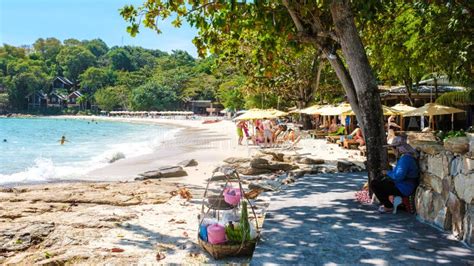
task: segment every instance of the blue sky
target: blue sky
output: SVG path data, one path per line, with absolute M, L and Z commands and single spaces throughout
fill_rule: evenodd
M 197 30 L 184 23 L 181 28 L 175 28 L 170 24 L 171 20 L 167 21 L 160 21 L 162 33 L 158 35 L 154 31 L 142 27 L 139 34 L 135 37 L 131 37 L 126 31 L 127 24 L 120 15 L 118 9 L 127 4 L 140 5 L 144 0 L 0 0 L 0 44 L 19 45 L 32 44 L 38 38 L 56 37 L 62 41 L 69 38 L 74 38 L 79 40 L 101 38 L 110 46 L 119 45 L 131 45 L 166 51 L 178 49 L 188 51 L 192 56 L 197 56 L 196 49 L 192 43 L 192 39 L 197 35 Z

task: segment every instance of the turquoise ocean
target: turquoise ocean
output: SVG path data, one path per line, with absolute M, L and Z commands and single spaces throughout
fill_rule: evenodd
M 77 180 L 90 171 L 105 166 L 110 163 L 111 159 L 122 154 L 127 158 L 151 153 L 158 148 L 165 141 L 172 139 L 178 130 L 167 126 L 107 121 L 88 119 L 81 120 L 77 119 L 33 118 L 0 118 L 0 184 L 15 184 Z M 67 140 L 64 145 L 60 145 L 60 140 L 63 135 Z

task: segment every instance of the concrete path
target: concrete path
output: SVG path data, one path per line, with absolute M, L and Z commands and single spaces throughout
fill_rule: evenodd
M 274 194 L 270 204 L 264 225 L 262 239 L 256 248 L 251 263 L 252 265 L 271 264 L 290 264 L 313 265 L 331 264 L 424 265 L 442 264 L 451 265 L 474 265 L 474 249 L 469 248 L 458 241 L 450 239 L 449 235 L 416 220 L 415 216 L 402 211 L 395 215 L 387 214 L 377 214 L 375 206 L 363 205 L 354 200 L 354 192 L 360 188 L 367 178 L 365 172 L 355 174 L 326 174 L 301 178 L 295 183 Z

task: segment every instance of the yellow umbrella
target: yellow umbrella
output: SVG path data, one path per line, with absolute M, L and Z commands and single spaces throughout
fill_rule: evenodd
M 344 113 L 348 112 L 352 110 L 350 104 L 346 103 L 343 103 L 336 106 L 329 105 L 321 108 L 315 113 L 317 113 L 324 116 L 335 116 L 340 115 Z
M 288 113 L 281 111 L 273 109 L 268 109 L 264 110 L 260 109 L 253 109 L 249 110 L 245 113 L 235 118 L 235 120 L 251 120 L 269 118 L 276 118 L 282 116 L 288 115 Z
M 289 113 L 285 112 L 279 110 L 273 109 L 267 109 L 269 110 L 264 110 L 270 113 L 270 116 L 266 118 L 275 118 L 288 115 L 288 114 Z
M 391 108 L 396 110 L 400 112 L 401 113 L 403 113 L 414 110 L 417 108 L 401 103 L 400 103 L 398 104 L 397 104 L 391 107 Z
M 311 115 L 318 114 L 318 110 L 322 108 L 324 106 L 320 105 L 314 105 L 309 107 L 308 107 L 300 110 L 300 113 L 305 114 Z
M 429 124 L 431 124 L 432 118 L 433 116 L 438 115 L 446 115 L 451 114 L 452 116 L 451 115 L 452 128 L 454 128 L 454 114 L 457 113 L 466 112 L 463 110 L 459 109 L 434 103 L 428 103 L 423 106 L 414 110 L 406 112 L 401 115 L 406 116 L 429 116 Z
M 402 113 L 399 111 L 384 105 L 382 105 L 383 115 L 387 116 L 392 115 L 398 115 Z M 350 110 L 350 111 L 342 113 L 342 115 L 355 115 L 354 111 L 352 110 Z
M 463 110 L 452 107 L 441 105 L 434 103 L 428 103 L 423 106 L 414 110 L 403 113 L 403 116 L 425 116 L 444 115 L 457 113 L 466 112 Z

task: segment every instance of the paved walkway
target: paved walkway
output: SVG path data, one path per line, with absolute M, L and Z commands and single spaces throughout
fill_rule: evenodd
M 251 265 L 270 264 L 301 264 L 305 265 L 338 264 L 351 264 L 430 265 L 436 264 L 459 265 L 474 265 L 474 249 L 468 248 L 460 242 L 450 239 L 449 235 L 416 220 L 414 216 L 401 211 L 396 215 L 387 214 L 379 215 L 374 206 L 362 205 L 354 200 L 354 192 L 360 188 L 366 179 L 364 172 L 355 174 L 326 174 L 302 178 L 283 190 L 274 194 L 264 223 L 263 236 L 254 253 Z

